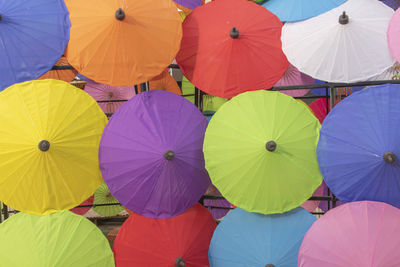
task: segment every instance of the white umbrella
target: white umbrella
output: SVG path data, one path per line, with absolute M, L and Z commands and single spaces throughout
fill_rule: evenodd
M 302 72 L 317 79 L 332 82 L 354 82 L 366 80 L 381 73 L 392 66 L 395 62 L 390 53 L 386 37 L 389 22 L 394 10 L 377 0 L 348 0 L 346 3 L 319 16 L 301 22 L 285 24 L 282 31 L 283 50 L 291 64 L 292 64 Z

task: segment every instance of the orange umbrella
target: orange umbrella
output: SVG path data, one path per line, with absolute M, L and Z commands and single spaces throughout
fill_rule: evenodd
M 142 0 L 138 1 L 132 0 L 99 1 L 95 0 L 64 0 L 70 12 L 71 25 L 70 40 L 66 52 L 67 57 L 72 66 L 85 76 L 97 82 L 114 86 L 128 86 L 149 81 L 163 71 L 173 60 L 179 49 L 182 36 L 181 20 L 174 3 L 169 0 Z
M 47 79 L 52 79 L 61 80 L 67 82 L 71 82 L 77 76 L 78 72 L 74 69 L 67 69 L 63 70 L 51 70 L 46 73 L 40 77 L 39 76 L 38 80 Z M 55 65 L 56 66 L 63 66 L 70 65 L 68 62 L 67 58 L 64 56 L 62 56 Z
M 158 90 L 156 89 L 167 91 L 174 93 L 178 95 L 182 95 L 181 89 L 179 87 L 177 83 L 174 79 L 167 71 L 163 71 L 161 74 L 152 79 L 149 83 L 149 89 L 152 90 Z

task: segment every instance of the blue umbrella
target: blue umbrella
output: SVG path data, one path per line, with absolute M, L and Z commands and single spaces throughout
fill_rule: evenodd
M 69 33 L 70 27 L 69 14 L 63 0 L 0 0 L 0 91 L 15 83 L 36 79 L 51 69 L 63 54 L 69 39 Z
M 400 6 L 400 0 L 379 0 L 395 10 L 397 10 Z
M 265 215 L 254 213 L 250 213 L 238 208 L 228 213 L 219 225 L 213 235 L 209 250 L 209 261 L 211 267 L 239 267 L 249 266 L 258 267 L 273 266 L 277 267 L 284 266 L 297 266 L 299 249 L 305 234 L 316 219 L 315 217 L 304 209 L 300 207 L 286 213 L 270 215 Z
M 327 185 L 338 198 L 344 202 L 364 200 L 383 201 L 395 206 L 400 207 L 400 110 L 399 100 L 400 96 L 400 85 L 391 85 L 387 84 L 368 88 L 350 96 L 342 101 L 329 113 L 324 122 L 321 129 L 319 142 L 317 148 L 317 156 L 321 172 Z
M 268 0 L 261 5 L 266 8 L 277 16 L 278 16 L 281 21 L 286 22 L 291 22 L 303 20 L 317 16 L 330 10 L 337 7 L 348 0 Z

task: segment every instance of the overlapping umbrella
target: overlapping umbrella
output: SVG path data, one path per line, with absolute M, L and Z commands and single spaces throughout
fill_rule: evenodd
M 302 208 L 297 208 L 286 213 L 273 215 L 265 215 L 247 212 L 239 208 L 234 208 L 221 222 L 216 229 L 211 242 L 209 253 L 210 266 L 217 267 L 265 266 L 267 267 L 280 266 L 297 266 L 298 258 L 298 251 L 304 236 L 316 219 L 314 216 Z
M 107 121 L 106 117 L 97 104 L 87 93 L 65 82 L 51 79 L 47 80 L 37 80 L 13 85 L 0 94 L 0 150 L 0 200 L 13 208 L 18 210 L 40 215 L 48 214 L 61 209 L 69 209 L 78 205 L 91 196 L 101 183 L 101 174 L 99 169 L 98 154 L 100 138 Z
M 400 210 L 387 204 L 379 202 L 362 201 L 358 202 L 348 203 L 329 211 L 321 218 L 314 223 L 305 236 L 299 252 L 299 267 L 331 267 L 344 266 L 348 267 L 381 266 L 400 266 L 400 257 L 397 252 L 400 245 Z
M 100 3 L 96 0 L 90 0 L 82 2 L 81 0 L 65 0 L 66 4 L 69 10 L 72 27 L 70 40 L 66 52 L 67 59 L 80 73 L 97 82 L 114 86 L 129 86 L 146 82 L 158 75 L 172 62 L 179 49 L 182 35 L 181 20 L 174 3 L 169 0 L 143 0 L 139 1 L 131 0 L 104 1 Z
M 390 51 L 394 58 L 399 62 L 400 62 L 400 9 L 397 9 L 390 21 L 389 27 L 388 28 L 387 35 Z
M 0 232 L 2 237 L 0 240 L 0 248 L 2 252 L 2 258 L 1 265 L 9 267 L 30 266 L 51 267 L 58 266 L 62 267 L 73 266 L 78 266 L 87 267 L 91 266 L 106 267 L 115 267 L 113 255 L 107 240 L 99 229 L 92 223 L 82 216 L 66 211 L 61 211 L 45 216 L 39 216 L 21 213 L 12 216 L 0 225 Z
M 149 82 L 149 89 L 152 90 L 161 90 L 168 91 L 174 93 L 178 95 L 182 95 L 182 92 L 174 78 L 166 71 L 163 71 L 161 74 L 155 77 L 151 80 Z
M 242 93 L 223 105 L 212 118 L 206 132 L 203 149 L 208 172 L 213 183 L 227 200 L 233 204 L 248 211 L 267 214 L 284 212 L 299 206 L 310 197 L 322 181 L 315 153 L 320 126 L 318 121 L 305 105 L 288 96 L 278 92 L 260 91 Z
M 71 82 L 77 76 L 78 72 L 74 69 L 63 69 L 61 70 L 50 70 L 40 77 L 37 79 L 52 79 L 61 80 L 67 82 Z M 65 56 L 62 56 L 57 62 L 54 66 L 69 66 L 69 64 Z
M 113 196 L 112 195 L 107 186 L 105 183 L 102 183 L 98 189 L 96 191 L 94 195 L 94 202 L 95 206 L 93 208 L 94 211 L 100 215 L 105 216 L 114 216 L 118 214 L 125 209 L 124 208 L 124 207 L 120 205 L 104 205 L 103 207 L 103 204 L 117 204 L 119 203 L 117 199 Z
M 111 192 L 123 205 L 133 211 L 145 216 L 160 218 L 172 217 L 183 212 L 197 202 L 205 192 L 210 182 L 208 174 L 204 166 L 204 159 L 202 149 L 205 130 L 207 126 L 207 120 L 195 106 L 184 98 L 169 92 L 158 90 L 154 90 L 139 94 L 123 105 L 111 118 L 102 136 L 99 155 L 102 174 Z
M 114 242 L 113 250 L 115 255 L 116 265 L 121 267 L 142 266 L 173 266 L 182 267 L 189 266 L 198 267 L 209 266 L 207 254 L 209 246 L 216 224 L 210 213 L 198 203 L 185 212 L 177 216 L 166 219 L 154 219 L 141 216 L 133 213 L 122 226 Z
M 306 75 L 298 71 L 294 66 L 290 65 L 289 66 L 289 67 L 283 76 L 274 86 L 284 86 L 299 85 L 314 84 L 315 80 L 313 78 Z M 308 93 L 309 89 L 302 89 L 298 90 L 283 90 L 280 92 L 290 96 L 295 97 L 303 96 Z
M 197 8 L 183 21 L 183 36 L 181 48 L 176 58 L 184 75 L 197 87 L 206 93 L 224 98 L 231 98 L 240 93 L 251 90 L 269 89 L 282 77 L 289 65 L 286 58 L 281 49 L 281 34 L 282 24 L 277 17 L 264 8 L 254 3 L 240 0 L 217 0 Z
M 398 158 L 400 154 L 400 148 L 398 136 L 399 128 L 400 108 L 397 101 L 400 97 L 400 85 L 388 85 L 373 86 L 352 95 L 340 102 L 327 116 L 322 126 L 317 150 L 318 160 L 321 172 L 327 185 L 338 198 L 345 202 L 361 200 L 368 200 L 383 201 L 399 207 L 400 203 L 400 163 Z
M 280 18 L 281 21 L 286 22 L 291 22 L 303 20 L 311 18 L 319 15 L 339 6 L 348 0 L 326 0 L 322 1 L 318 0 L 266 0 L 268 1 L 263 1 L 262 5 Z
M 393 66 L 377 76 L 374 77 L 369 80 L 400 80 L 400 63 L 396 62 Z
M 70 22 L 67 9 L 63 0 L 43 0 L 37 1 L 22 0 L 18 1 L 0 1 L 0 30 L 1 34 L 0 39 L 0 91 L 15 83 L 36 79 L 48 71 L 53 67 L 63 54 L 69 39 Z
M 317 117 L 321 124 L 322 124 L 328 113 L 331 109 L 330 106 L 329 99 L 324 98 L 320 98 L 315 100 L 309 106 L 313 112 L 313 114 Z
M 128 100 L 135 95 L 135 90 L 134 86 L 116 87 L 97 83 L 91 80 L 88 80 L 85 86 L 85 91 L 90 95 L 97 101 L 111 101 L 109 102 L 100 102 L 99 105 L 105 113 L 113 113 L 125 102 L 116 102 L 123 100 Z
M 377 0 L 349 0 L 342 5 L 317 17 L 296 23 L 285 23 L 282 32 L 282 38 L 283 50 L 291 63 L 302 72 L 320 80 L 332 82 L 355 82 L 365 80 L 381 73 L 393 65 L 394 61 L 389 51 L 386 34 L 390 19 L 394 10 Z
M 83 215 L 91 209 L 91 205 L 93 204 L 94 196 L 90 196 L 88 199 L 83 202 L 78 206 L 74 208 L 70 209 L 70 211 L 74 213 L 79 215 Z M 80 206 L 88 206 L 86 207 L 78 207 Z

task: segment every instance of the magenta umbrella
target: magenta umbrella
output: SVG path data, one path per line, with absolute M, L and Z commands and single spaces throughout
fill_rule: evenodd
M 303 208 L 310 212 L 314 212 L 318 207 L 321 201 L 309 200 L 307 201 L 301 205 Z M 324 191 L 323 182 L 315 191 L 313 194 L 313 196 L 322 196 Z
M 105 129 L 100 143 L 99 158 L 102 175 L 112 194 L 116 198 L 127 208 L 143 216 L 155 218 L 168 218 L 180 214 L 195 204 L 205 192 L 210 183 L 209 177 L 205 167 L 202 149 L 207 120 L 193 104 L 184 98 L 173 93 L 159 90 L 140 93 L 122 106 L 111 118 Z
M 400 210 L 392 206 L 381 202 L 364 201 L 360 202 L 354 202 L 345 204 L 329 211 L 321 218 L 315 222 L 304 237 L 299 253 L 299 267 L 337 267 L 341 266 L 350 267 L 379 267 L 400 266 L 400 255 L 398 252 L 400 245 Z
M 99 102 L 99 105 L 105 113 L 113 113 L 125 102 L 110 102 L 113 100 L 128 100 L 135 95 L 135 91 L 134 86 L 120 87 L 115 87 L 103 84 L 97 83 L 93 81 L 89 80 L 85 86 L 85 91 L 93 97 L 97 101 L 111 101 L 109 102 Z
M 389 47 L 391 53 L 394 58 L 399 62 L 400 62 L 400 7 L 394 14 L 391 19 L 388 28 L 387 35 Z
M 274 86 L 282 86 L 303 85 L 314 84 L 315 80 L 311 77 L 307 75 L 302 73 L 298 70 L 294 66 L 290 64 L 288 69 L 286 71 L 283 76 Z M 300 89 L 298 90 L 284 90 L 280 91 L 280 92 L 293 97 L 298 97 L 303 96 L 309 92 L 309 89 Z

